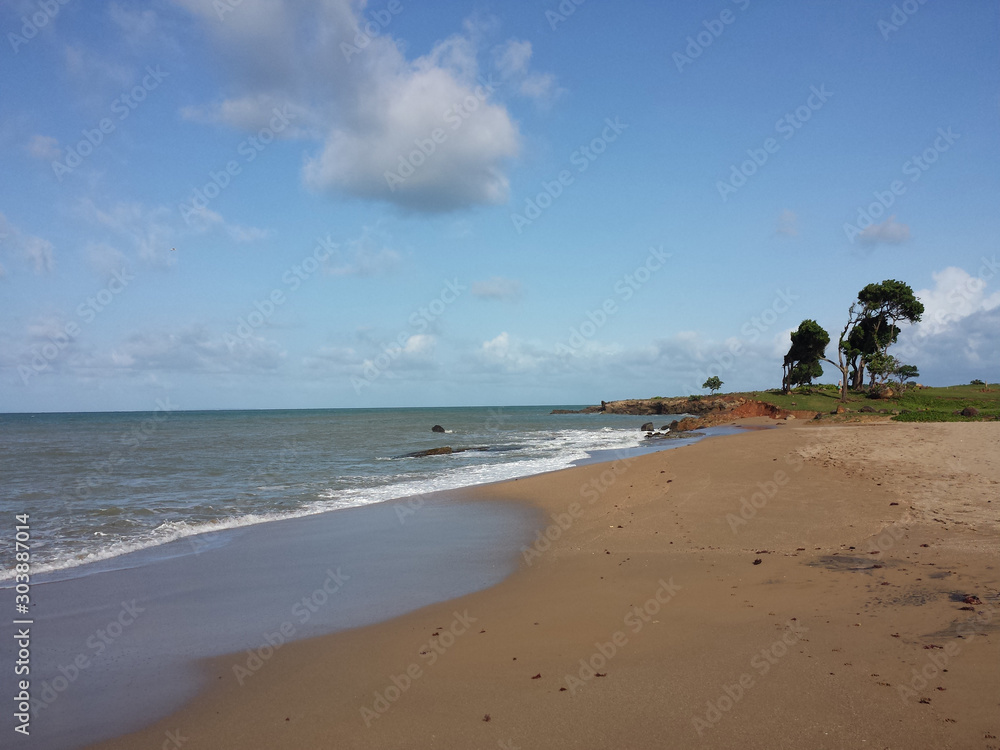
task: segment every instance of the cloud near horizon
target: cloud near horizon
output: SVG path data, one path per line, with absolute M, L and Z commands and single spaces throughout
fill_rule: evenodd
M 922 377 L 934 380 L 942 380 L 949 377 L 948 373 L 960 372 L 982 378 L 1000 369 L 1000 349 L 996 344 L 996 333 L 1000 328 L 1000 291 L 988 293 L 987 288 L 991 280 L 995 279 L 1000 266 L 995 257 L 983 261 L 975 276 L 959 267 L 948 267 L 932 274 L 935 288 L 918 290 L 915 294 L 924 303 L 925 312 L 920 323 L 904 328 L 893 354 L 904 361 L 918 366 Z
M 393 35 L 393 14 L 382 8 L 379 18 L 366 10 L 366 3 L 347 0 L 245 0 L 220 20 L 216 9 L 201 0 L 173 0 L 199 19 L 215 43 L 228 93 L 224 100 L 185 108 L 182 114 L 189 120 L 223 124 L 250 132 L 266 125 L 276 108 L 294 112 L 292 127 L 279 135 L 321 141 L 323 146 L 306 158 L 301 175 L 307 187 L 357 198 L 384 201 L 406 209 L 427 212 L 443 212 L 475 205 L 504 204 L 510 188 L 504 165 L 519 153 L 522 138 L 507 108 L 494 100 L 495 91 L 506 83 L 482 74 L 478 61 L 481 29 L 469 21 L 461 32 L 436 43 L 428 53 L 409 61 Z M 531 44 L 524 43 L 504 57 L 505 70 L 516 76 L 519 94 L 548 97 L 555 83 L 527 70 Z

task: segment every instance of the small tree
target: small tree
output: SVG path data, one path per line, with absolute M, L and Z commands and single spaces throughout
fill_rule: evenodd
M 908 364 L 899 364 L 896 368 L 893 373 L 898 379 L 901 387 L 905 388 L 907 385 L 907 380 L 914 379 L 920 377 L 917 366 Z
M 888 381 L 890 377 L 902 364 L 894 357 L 880 352 L 869 356 L 868 367 L 873 379 L 873 385 L 878 386 L 882 386 Z
M 718 376 L 711 376 L 703 383 L 702 388 L 708 388 L 713 393 L 718 390 L 722 387 L 723 383 Z

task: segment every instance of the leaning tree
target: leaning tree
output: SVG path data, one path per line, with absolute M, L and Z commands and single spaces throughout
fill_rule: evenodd
M 859 293 L 857 299 L 849 309 L 848 320 L 838 340 L 838 362 L 824 357 L 822 359 L 837 367 L 841 373 L 841 400 L 846 402 L 848 383 L 848 374 L 853 358 L 857 360 L 857 368 L 861 368 L 864 362 L 878 355 L 885 358 L 889 346 L 895 341 L 899 333 L 897 323 L 904 322 L 914 323 L 919 322 L 924 311 L 924 306 L 906 283 L 892 279 L 866 285 Z M 860 326 L 861 330 L 852 345 L 851 336 L 855 328 Z M 872 351 L 866 353 L 862 347 L 868 339 L 867 347 Z
M 814 320 L 806 319 L 801 322 L 797 330 L 791 333 L 791 346 L 783 361 L 783 370 L 782 389 L 787 394 L 793 386 L 809 384 L 822 375 L 821 359 L 830 340 L 829 334 Z

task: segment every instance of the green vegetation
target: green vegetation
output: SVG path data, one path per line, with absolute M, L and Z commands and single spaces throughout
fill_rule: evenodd
M 830 340 L 829 334 L 814 320 L 808 319 L 802 321 L 798 329 L 791 333 L 791 346 L 784 359 L 782 389 L 787 394 L 793 386 L 811 385 L 813 379 L 821 377 L 823 373 L 820 361 Z
M 987 389 L 976 385 L 941 387 L 910 388 L 894 398 L 871 399 L 866 392 L 849 392 L 846 402 L 841 401 L 839 387 L 830 383 L 796 389 L 787 394 L 779 390 L 739 394 L 765 402 L 787 410 L 805 410 L 830 414 L 843 404 L 849 414 L 856 417 L 863 407 L 869 407 L 884 417 L 897 413 L 891 417 L 896 421 L 915 422 L 1000 420 L 1000 388 Z M 961 412 L 968 407 L 978 410 L 977 416 L 962 416 Z
M 928 388 L 906 391 L 899 401 L 902 413 L 894 418 L 898 421 L 973 421 L 993 419 L 1000 419 L 1000 390 L 985 390 L 981 387 L 969 385 L 938 388 Z M 968 408 L 979 410 L 975 417 L 963 416 L 959 413 Z
M 723 383 L 718 376 L 711 376 L 703 383 L 701 387 L 710 389 L 713 395 L 717 391 L 722 387 Z
M 884 367 L 889 346 L 895 343 L 900 332 L 896 323 L 901 322 L 915 323 L 920 321 L 924 311 L 924 306 L 906 283 L 890 279 L 877 284 L 869 284 L 860 291 L 857 299 L 849 308 L 847 322 L 838 339 L 836 362 L 824 356 L 824 360 L 837 367 L 841 375 L 841 400 L 846 402 L 849 385 L 859 389 L 863 385 L 865 368 L 870 366 L 875 357 L 883 364 L 882 373 L 872 372 L 871 387 L 885 384 L 891 370 Z M 896 366 L 904 364 L 897 361 Z

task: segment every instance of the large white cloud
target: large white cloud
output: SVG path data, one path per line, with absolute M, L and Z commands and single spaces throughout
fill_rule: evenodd
M 187 108 L 184 113 L 190 119 L 219 122 L 249 130 L 266 125 L 276 108 L 294 112 L 293 126 L 281 135 L 316 138 L 323 144 L 304 164 L 303 178 L 310 187 L 427 211 L 444 211 L 476 204 L 506 203 L 509 187 L 504 164 L 518 153 L 521 136 L 507 109 L 494 100 L 495 88 L 503 84 L 480 76 L 476 27 L 468 23 L 462 33 L 439 42 L 425 55 L 409 61 L 392 35 L 394 15 L 384 8 L 367 9 L 365 0 L 245 0 L 221 18 L 217 8 L 200 0 L 174 0 L 200 19 L 219 49 L 222 73 L 229 87 L 223 100 Z M 526 75 L 527 58 L 522 47 L 519 74 Z
M 984 260 L 974 274 L 957 267 L 949 267 L 933 274 L 934 288 L 915 291 L 916 296 L 924 303 L 925 312 L 920 323 L 904 329 L 892 353 L 903 361 L 918 365 L 923 381 L 943 385 L 967 382 L 973 378 L 996 380 L 1000 377 L 1000 292 L 990 290 L 991 282 L 995 282 L 1000 267 L 995 256 Z
M 916 326 L 916 333 L 922 337 L 944 333 L 953 325 L 977 312 L 992 310 L 1000 305 L 1000 292 L 987 293 L 988 286 L 996 271 L 996 264 L 994 260 L 992 269 L 985 259 L 976 276 L 958 267 L 949 267 L 931 274 L 936 286 L 932 289 L 918 290 L 915 294 L 924 303 L 925 311 L 921 321 Z

